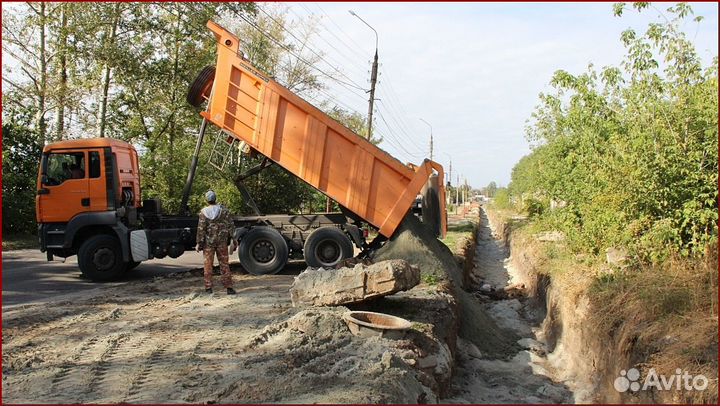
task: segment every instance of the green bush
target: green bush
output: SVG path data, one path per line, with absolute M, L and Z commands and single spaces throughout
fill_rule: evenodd
M 546 210 L 547 206 L 541 200 L 531 197 L 524 199 L 523 204 L 523 210 L 531 217 L 535 217 L 542 214 Z
M 683 256 L 698 256 L 718 235 L 718 61 L 716 56 L 710 66 L 703 67 L 693 45 L 679 28 L 693 15 L 687 5 L 669 8 L 672 18 L 665 23 L 651 23 L 644 35 L 628 29 L 620 36 L 627 53 L 620 67 L 606 67 L 599 71 L 590 65 L 587 72 L 576 75 L 560 70 L 552 78 L 553 93 L 542 94 L 527 131 L 534 150 L 514 167 L 509 188 L 512 196 L 543 196 L 567 202 L 567 208 L 546 212 L 541 204 L 531 201 L 524 206 L 530 215 L 551 217 L 557 228 L 566 232 L 577 249 L 599 253 L 609 246 L 624 245 L 648 260 L 657 261 L 664 259 L 663 251 L 674 251 Z M 647 7 L 647 3 L 633 3 L 638 10 Z
M 35 218 L 35 205 L 34 201 L 39 160 L 42 150 L 42 146 L 37 140 L 37 135 L 25 125 L 11 119 L 11 121 L 3 123 L 2 130 L 3 137 L 2 190 L 3 200 L 2 223 L 3 235 L 35 233 L 37 229 Z

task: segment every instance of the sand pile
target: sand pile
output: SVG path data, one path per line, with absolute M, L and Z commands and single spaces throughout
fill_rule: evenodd
M 234 275 L 238 295 L 204 294 L 200 272 L 188 272 L 168 277 L 79 292 L 61 302 L 17 307 L 3 312 L 3 400 L 12 403 L 263 403 L 271 402 L 310 403 L 411 403 L 436 400 L 434 394 L 420 383 L 418 370 L 410 366 L 417 356 L 414 345 L 386 340 L 358 338 L 352 335 L 340 315 L 348 309 L 292 309 L 288 292 L 294 275 Z
M 427 280 L 427 276 L 431 275 L 447 282 L 449 289 L 456 298 L 460 328 L 459 333 L 461 337 L 471 342 L 481 351 L 489 357 L 503 358 L 515 353 L 518 349 L 516 342 L 519 338 L 516 334 L 500 327 L 495 322 L 487 313 L 480 302 L 471 294 L 465 291 L 462 285 L 462 270 L 457 263 L 451 251 L 433 235 L 431 231 L 425 226 L 413 215 L 408 215 L 391 239 L 374 255 L 373 260 L 377 261 L 395 259 L 404 259 L 421 270 L 422 280 Z
M 219 397 L 218 401 L 314 403 L 413 403 L 435 399 L 431 391 L 421 385 L 416 376 L 417 372 L 403 358 L 412 359 L 412 353 L 391 347 L 397 342 L 375 338 L 360 338 L 352 336 L 341 316 L 348 308 L 338 307 L 334 308 L 314 308 L 302 311 L 285 321 L 270 325 L 251 340 L 245 351 L 241 351 L 234 376 L 235 380 Z M 261 386 L 256 379 L 243 379 L 242 374 L 267 377 L 267 384 Z

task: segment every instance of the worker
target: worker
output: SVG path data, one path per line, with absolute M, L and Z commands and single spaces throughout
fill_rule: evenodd
M 85 177 L 84 170 L 80 168 L 77 164 L 71 164 L 70 166 L 71 178 L 74 179 L 81 179 Z
M 229 267 L 228 245 L 232 239 L 233 248 L 237 247 L 237 242 L 232 237 L 234 230 L 234 225 L 229 210 L 221 205 L 217 204 L 217 197 L 214 191 L 210 190 L 204 195 L 208 205 L 200 211 L 196 240 L 197 244 L 196 251 L 203 251 L 204 261 L 204 280 L 206 292 L 212 294 L 212 274 L 214 257 L 217 256 L 221 272 L 221 281 L 229 296 L 236 293 L 232 286 L 232 277 Z
M 61 180 L 63 181 L 67 179 L 71 179 L 72 177 L 72 173 L 70 168 L 69 167 L 67 162 L 64 162 L 61 164 L 62 168 L 62 174 L 64 179 Z

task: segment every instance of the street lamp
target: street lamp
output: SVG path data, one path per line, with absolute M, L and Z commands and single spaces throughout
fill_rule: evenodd
M 433 142 L 432 125 L 425 120 L 421 118 L 418 118 L 422 121 L 427 125 L 430 127 L 430 159 L 432 162 L 433 158 Z
M 375 88 L 377 79 L 378 59 L 378 36 L 377 31 L 358 15 L 354 11 L 350 10 L 349 11 L 350 14 L 356 17 L 371 29 L 375 33 L 376 39 L 376 43 L 374 59 L 372 67 L 371 78 L 371 84 L 369 100 L 368 119 L 368 132 L 367 139 L 371 141 L 372 129 L 372 125 L 373 109 Z

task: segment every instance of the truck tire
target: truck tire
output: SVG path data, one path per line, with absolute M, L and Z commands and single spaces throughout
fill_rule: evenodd
M 141 264 L 141 262 L 133 262 L 135 261 L 126 263 L 126 271 L 131 271 L 133 270 Z
M 303 250 L 305 259 L 308 266 L 316 268 L 332 268 L 342 261 L 353 256 L 353 246 L 351 241 L 345 233 L 336 227 L 321 227 L 312 232 L 305 242 Z
M 186 99 L 189 104 L 195 107 L 200 107 L 204 100 L 209 97 L 214 79 L 216 70 L 214 66 L 206 66 L 198 75 L 191 85 L 190 85 Z
M 126 270 L 126 264 L 122 259 L 122 255 L 119 243 L 115 237 L 108 235 L 96 235 L 91 237 L 82 244 L 78 252 L 78 264 L 81 271 L 84 276 L 94 281 L 110 281 L 118 279 Z
M 246 271 L 254 275 L 268 275 L 278 273 L 286 264 L 288 260 L 288 245 L 280 233 L 275 229 L 268 227 L 255 227 L 246 233 L 241 240 L 239 245 L 238 252 L 239 261 Z

